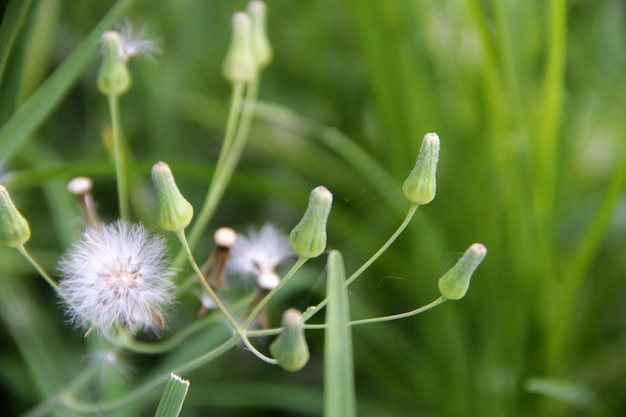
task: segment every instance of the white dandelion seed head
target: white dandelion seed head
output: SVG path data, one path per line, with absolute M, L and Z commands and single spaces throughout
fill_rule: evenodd
M 170 281 L 175 272 L 168 267 L 165 241 L 159 237 L 151 236 L 142 225 L 119 221 L 109 225 L 102 225 L 99 230 L 87 229 L 80 240 L 74 243 L 61 260 L 59 267 L 63 277 L 60 283 L 60 289 L 63 295 L 71 321 L 78 326 L 91 330 L 96 329 L 106 337 L 115 336 L 118 324 L 126 325 L 131 331 L 155 329 L 163 326 L 163 310 L 173 302 L 174 284 Z
M 271 224 L 266 224 L 258 231 L 254 230 L 250 230 L 248 235 L 239 235 L 236 242 L 231 249 L 228 266 L 234 272 L 252 274 L 256 279 L 260 287 L 264 289 L 272 289 L 276 287 L 281 280 L 275 272 L 276 266 L 296 255 L 291 248 L 290 242 L 288 237 L 280 232 Z

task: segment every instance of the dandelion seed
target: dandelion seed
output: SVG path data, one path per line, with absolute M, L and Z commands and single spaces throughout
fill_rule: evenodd
M 99 331 L 106 337 L 114 336 L 119 325 L 124 325 L 132 331 L 156 329 L 164 325 L 163 310 L 173 302 L 173 292 L 174 286 L 171 281 L 174 271 L 168 268 L 165 243 L 162 238 L 150 236 L 142 225 L 118 221 L 109 225 L 104 225 L 97 229 L 87 229 L 79 241 L 74 244 L 61 260 L 59 267 L 63 277 L 60 285 L 71 321 L 76 325 L 86 329 L 88 334 L 94 329 Z
M 153 62 L 154 60 L 154 56 L 161 51 L 158 41 L 149 38 L 148 31 L 144 25 L 140 26 L 135 26 L 129 21 L 124 21 L 117 29 L 121 39 L 121 45 L 122 57 L 125 62 L 128 62 L 133 56 L 143 55 Z
M 261 289 L 270 290 L 276 287 L 281 280 L 275 271 L 276 266 L 295 255 L 291 247 L 288 236 L 281 234 L 272 224 L 266 224 L 258 231 L 250 231 L 248 236 L 239 235 L 236 242 L 231 250 L 231 259 L 229 262 L 229 267 L 232 271 L 251 274 L 256 278 L 257 283 Z

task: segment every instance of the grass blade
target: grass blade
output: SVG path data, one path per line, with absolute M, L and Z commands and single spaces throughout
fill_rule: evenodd
M 111 26 L 132 0 L 120 0 L 109 11 L 87 37 L 65 61 L 57 69 L 19 108 L 0 130 L 0 164 L 4 163 L 11 155 L 39 126 L 52 111 L 86 67 L 92 57 L 98 52 L 98 41 L 103 30 Z
M 186 397 L 189 386 L 189 381 L 185 380 L 171 372 L 170 377 L 160 401 L 156 412 L 155 417 L 177 417 L 180 413 L 183 404 Z
M 7 8 L 0 27 L 0 84 L 1 86 L 6 65 L 15 45 L 18 35 L 22 28 L 31 4 L 31 0 L 19 1 L 15 0 L 10 2 Z
M 326 321 L 328 326 L 325 335 L 325 347 L 324 352 L 325 358 L 324 381 L 324 417 L 351 417 L 356 416 L 356 400 L 354 384 L 352 352 L 351 329 L 349 325 L 349 307 L 346 288 L 344 288 L 345 276 L 345 271 L 342 257 L 339 251 L 334 250 L 329 253 L 327 290 L 329 302 L 327 306 Z

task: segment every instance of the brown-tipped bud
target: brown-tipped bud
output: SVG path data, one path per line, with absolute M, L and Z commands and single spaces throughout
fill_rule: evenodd
M 12 200 L 6 188 L 0 185 L 0 242 L 10 247 L 17 248 L 25 244 L 29 239 L 31 234 L 28 222 L 26 220 L 14 205 Z
M 251 24 L 249 16 L 243 12 L 238 12 L 233 15 L 232 28 L 233 28 L 232 37 L 229 50 L 223 64 L 223 72 L 226 79 L 233 83 L 247 82 L 253 80 L 257 75 L 258 67 L 256 59 L 252 49 Z
M 164 230 L 171 231 L 181 231 L 189 225 L 193 217 L 193 207 L 183 196 L 180 192 L 176 184 L 172 173 L 168 165 L 163 162 L 157 162 L 152 169 L 152 178 L 157 194 L 159 205 L 159 224 Z
M 224 280 L 225 271 L 231 248 L 235 243 L 237 239 L 237 234 L 231 227 L 221 227 L 216 230 L 214 234 L 214 240 L 216 245 L 211 254 L 208 260 L 202 268 L 202 272 L 208 283 L 216 288 L 227 288 L 226 284 Z
M 69 182 L 67 186 L 68 191 L 76 196 L 81 212 L 85 224 L 92 228 L 99 228 L 100 222 L 96 211 L 92 193 L 93 181 L 87 177 L 76 177 Z
M 261 68 L 266 67 L 271 61 L 273 53 L 272 50 L 267 33 L 266 21 L 267 9 L 266 4 L 260 0 L 253 0 L 248 4 L 247 11 L 251 20 L 252 49 L 258 65 Z
M 228 227 L 220 227 L 215 231 L 214 235 L 214 239 L 216 246 L 230 249 L 235 243 L 237 239 L 237 233 L 232 228 Z
M 311 192 L 308 206 L 301 221 L 294 228 L 290 234 L 290 241 L 292 248 L 300 258 L 313 258 L 318 256 L 323 253 L 326 247 L 326 226 L 332 203 L 332 195 L 330 191 L 323 186 L 318 186 Z
M 270 352 L 282 368 L 288 371 L 293 372 L 300 370 L 305 366 L 309 359 L 310 355 L 304 332 L 304 322 L 301 314 L 298 310 L 290 309 L 284 312 L 282 320 L 282 332 L 270 346 Z
M 105 31 L 102 36 L 103 57 L 97 80 L 97 88 L 104 94 L 108 96 L 116 96 L 125 93 L 130 87 L 132 82 L 130 73 L 124 60 L 125 54 L 123 48 L 121 35 L 114 31 Z
M 427 133 L 424 137 L 416 163 L 412 171 L 403 184 L 403 192 L 406 198 L 412 203 L 422 205 L 429 203 L 434 199 L 436 192 L 436 172 L 439 155 L 440 141 L 437 133 Z
M 469 247 L 461 258 L 444 276 L 440 278 L 438 284 L 441 296 L 449 300 L 457 300 L 463 298 L 468 289 L 472 275 L 485 257 L 487 252 L 485 246 L 479 243 L 475 243 Z

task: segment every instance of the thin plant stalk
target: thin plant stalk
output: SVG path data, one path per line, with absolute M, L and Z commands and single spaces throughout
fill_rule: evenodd
M 296 262 L 291 269 L 274 289 L 273 289 L 256 305 L 244 323 L 243 329 L 247 329 L 247 328 L 254 320 L 267 304 L 282 287 L 289 281 L 308 259 L 300 257 Z
M 196 245 L 215 211 L 219 202 L 223 195 L 238 162 L 246 142 L 254 112 L 254 106 L 257 100 L 259 81 L 258 77 L 247 85 L 245 99 L 243 98 L 244 84 L 240 83 L 235 85 L 226 130 L 224 142 L 209 189 L 203 204 L 189 235 L 188 241 L 191 248 Z M 182 265 L 185 256 L 181 251 L 174 261 L 174 268 Z M 236 117 L 241 111 L 241 118 Z
M 27 250 L 23 244 L 17 248 L 24 258 L 29 262 L 60 297 L 64 298 L 62 293 L 59 288 L 58 284 L 36 260 Z
M 119 96 L 115 94 L 109 94 L 108 101 L 110 111 L 113 140 L 113 147 L 118 195 L 119 209 L 120 219 L 126 221 L 130 219 L 130 211 L 128 185 L 127 160 L 126 148 L 121 127 L 119 108 Z
M 355 280 L 380 257 L 385 252 L 404 230 L 408 225 L 415 213 L 419 205 L 411 204 L 405 218 L 396 230 L 384 244 L 358 269 L 345 281 L 344 285 L 347 287 Z M 329 302 L 327 297 L 316 306 L 308 309 L 303 315 L 304 321 L 308 320 L 325 306 Z

